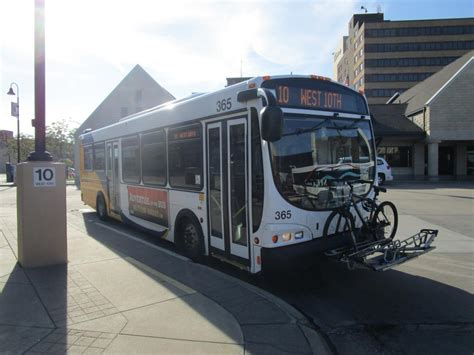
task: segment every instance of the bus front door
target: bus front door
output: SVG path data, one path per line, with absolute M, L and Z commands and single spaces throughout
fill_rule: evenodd
M 247 122 L 245 118 L 238 118 L 207 125 L 207 158 L 209 229 L 211 252 L 222 255 L 226 258 L 244 265 L 249 265 L 249 243 L 248 214 L 247 157 L 248 157 L 246 140 L 247 136 Z
M 107 153 L 106 160 L 106 168 L 107 190 L 110 211 L 111 210 L 116 213 L 119 213 L 119 184 L 118 161 L 119 152 L 118 141 L 108 142 L 106 148 Z

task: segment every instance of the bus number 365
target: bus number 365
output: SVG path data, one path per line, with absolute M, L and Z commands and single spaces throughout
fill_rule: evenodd
M 284 210 L 280 211 L 276 211 L 275 214 L 275 220 L 279 220 L 290 219 L 291 217 L 291 210 Z
M 216 102 L 216 110 L 217 112 L 226 111 L 230 110 L 232 107 L 231 97 L 226 99 L 223 99 Z

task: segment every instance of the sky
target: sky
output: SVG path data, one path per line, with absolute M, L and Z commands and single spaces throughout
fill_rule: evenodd
M 382 1 L 326 0 L 147 0 L 45 0 L 46 54 L 46 125 L 62 119 L 69 121 L 70 127 L 77 127 L 85 120 L 136 64 L 140 64 L 158 83 L 177 98 L 186 96 L 193 92 L 208 92 L 224 87 L 226 77 L 284 74 L 315 74 L 331 77 L 333 54 L 342 37 L 347 34 L 348 23 L 353 13 L 362 13 L 361 5 L 371 13 L 381 10 L 387 20 L 474 17 L 474 2 L 470 0 L 386 0 Z M 16 118 L 10 115 L 10 104 L 16 97 L 6 95 L 11 82 L 17 83 L 20 90 L 20 133 L 34 134 L 31 122 L 34 116 L 34 0 L 16 0 L 12 1 L 0 1 L 0 128 L 16 132 Z

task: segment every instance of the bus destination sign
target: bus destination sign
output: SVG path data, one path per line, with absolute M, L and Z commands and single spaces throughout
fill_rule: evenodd
M 314 108 L 319 108 L 341 110 L 343 107 L 343 95 L 340 93 L 312 89 L 308 88 L 297 88 L 285 86 L 277 86 L 277 100 L 280 105 L 300 106 Z
M 361 94 L 349 88 L 333 82 L 325 80 L 318 80 L 302 78 L 297 78 L 291 79 L 289 78 L 281 79 L 266 80 L 261 86 L 272 90 L 276 96 L 277 104 L 284 107 L 298 108 L 351 113 L 360 114 L 364 115 L 368 113 L 366 102 Z

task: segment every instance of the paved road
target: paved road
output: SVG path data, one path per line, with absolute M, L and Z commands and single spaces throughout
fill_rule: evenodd
M 363 270 L 347 270 L 345 266 L 322 259 L 316 261 L 314 266 L 303 271 L 294 270 L 268 278 L 253 277 L 230 266 L 216 261 L 210 263 L 214 267 L 265 289 L 284 299 L 306 314 L 326 337 L 334 353 L 347 354 L 387 353 L 430 354 L 472 354 L 474 350 L 474 236 L 473 228 L 474 204 L 474 185 L 411 185 L 396 185 L 383 197 L 394 202 L 399 209 L 400 221 L 398 237 L 408 236 L 425 227 L 441 229 L 435 251 L 389 271 L 379 273 Z M 80 202 L 79 192 L 72 187 L 68 187 L 68 209 L 86 208 Z M 152 237 L 122 225 L 111 222 L 113 226 L 152 242 Z M 159 246 L 174 248 L 161 242 Z
M 313 267 L 303 272 L 293 271 L 270 280 L 261 281 L 260 285 L 289 302 L 305 313 L 325 333 L 335 352 L 342 354 L 391 353 L 428 354 L 473 354 L 474 347 L 474 190 L 472 185 L 434 185 L 404 184 L 391 188 L 384 198 L 393 201 L 398 208 L 400 217 L 399 238 L 413 234 L 422 227 L 440 229 L 435 251 L 389 271 L 379 273 L 363 270 L 348 271 L 344 266 L 321 260 Z

